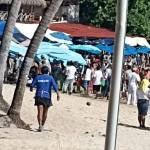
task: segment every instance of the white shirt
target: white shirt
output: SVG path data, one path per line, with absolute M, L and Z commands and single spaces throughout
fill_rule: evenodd
M 131 77 L 132 73 L 131 69 L 129 69 L 125 71 L 125 74 L 128 81 L 129 81 L 130 77 Z
M 107 68 L 105 74 L 105 78 L 108 79 L 106 78 L 111 77 L 112 73 L 112 72 L 111 68 Z
M 85 79 L 84 80 L 90 81 L 91 79 L 91 73 L 92 73 L 91 69 L 87 68 L 85 75 Z
M 97 70 L 96 72 L 95 70 L 94 76 L 95 80 L 93 84 L 94 85 L 100 85 L 101 83 L 101 81 L 103 77 L 102 71 L 101 70 Z
M 137 83 L 140 82 L 140 77 L 137 73 L 133 72 L 129 75 L 131 75 L 129 78 L 129 85 L 136 86 L 137 86 Z
M 67 66 L 66 71 L 67 78 L 65 79 L 74 79 L 75 77 L 76 68 L 73 66 Z

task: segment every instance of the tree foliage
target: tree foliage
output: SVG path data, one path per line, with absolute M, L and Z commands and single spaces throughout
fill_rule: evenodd
M 81 0 L 80 11 L 80 22 L 82 23 L 95 25 L 97 27 L 104 27 L 114 29 L 115 25 L 116 12 L 116 8 L 117 0 Z M 129 1 L 128 14 L 127 32 L 133 35 L 139 35 L 143 36 L 150 37 L 150 1 L 146 0 L 131 0 L 133 1 Z

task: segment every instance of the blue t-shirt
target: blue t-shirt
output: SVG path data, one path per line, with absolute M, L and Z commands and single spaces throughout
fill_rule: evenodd
M 36 76 L 31 85 L 31 87 L 36 87 L 36 92 L 35 97 L 37 97 L 49 99 L 51 100 L 51 87 L 53 87 L 54 91 L 57 92 L 58 90 L 58 89 L 57 85 L 53 77 L 49 75 L 45 74 L 40 75 Z

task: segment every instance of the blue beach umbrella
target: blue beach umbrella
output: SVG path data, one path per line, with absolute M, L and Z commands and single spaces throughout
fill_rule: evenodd
M 59 39 L 70 41 L 73 39 L 68 35 L 62 32 L 54 32 L 50 34 L 52 36 Z
M 42 43 L 44 42 L 42 42 L 39 47 L 37 53 L 38 54 L 47 54 L 51 53 L 58 54 L 63 54 L 67 52 L 63 49 L 57 46 L 52 46 L 50 43 L 46 42 Z
M 112 38 L 102 38 L 104 39 L 99 39 L 100 44 L 106 45 L 110 45 L 114 44 L 114 39 Z
M 137 53 L 136 47 L 135 49 L 134 47 L 129 45 L 125 45 L 124 50 L 124 55 L 136 55 Z
M 81 55 L 77 53 L 67 49 L 62 48 L 64 47 L 53 46 L 47 42 L 43 42 L 43 44 L 42 42 L 37 52 L 37 56 L 44 55 L 44 54 L 50 57 L 60 59 L 58 60 L 71 61 L 76 61 L 80 63 L 81 64 L 85 65 L 86 63 L 86 62 Z
M 11 43 L 10 50 L 12 52 L 18 53 L 23 56 L 25 56 L 27 49 L 26 47 L 20 45 L 15 43 L 15 42 L 12 41 Z
M 149 48 L 145 46 L 141 46 L 137 48 L 137 52 L 140 53 L 146 54 L 150 52 L 150 48 Z
M 94 54 L 100 54 L 101 50 L 98 48 L 94 46 L 90 45 L 68 45 L 69 49 L 77 51 L 79 50 L 87 52 Z
M 111 46 L 99 44 L 100 45 L 95 46 L 98 48 L 103 51 L 107 52 L 111 54 L 113 53 L 113 46 Z
M 59 54 L 49 53 L 48 56 L 50 56 L 50 57 L 58 59 L 58 60 L 69 61 L 77 62 L 83 65 L 86 65 L 86 62 L 81 55 L 77 55 L 77 52 L 76 54 L 75 52 L 73 56 L 69 54 Z

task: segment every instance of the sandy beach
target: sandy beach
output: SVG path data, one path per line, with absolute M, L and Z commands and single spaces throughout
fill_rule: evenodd
M 34 105 L 34 92 L 30 92 L 28 88 L 26 88 L 23 104 L 21 112 L 21 118 L 27 123 L 31 125 L 32 131 L 28 131 L 11 126 L 11 128 L 0 128 L 0 149 L 7 150 L 71 150 L 104 150 L 105 135 L 106 127 L 107 113 L 108 105 L 108 101 L 100 99 L 87 98 L 77 95 L 73 95 L 61 94 L 61 100 L 56 102 L 56 96 L 57 95 L 53 94 L 53 106 L 49 110 L 47 121 L 43 132 L 37 132 L 38 125 L 36 117 L 37 113 L 36 107 Z M 149 143 L 150 135 L 150 129 L 144 130 L 138 128 L 137 115 L 137 110 L 136 106 L 129 106 L 125 104 L 120 104 L 119 122 L 117 142 L 117 150 L 150 150 L 150 141 Z M 14 89 L 14 85 L 4 85 L 4 96 L 10 105 L 12 98 Z M 150 128 L 150 114 L 148 114 L 146 121 L 146 125 Z M 87 102 L 91 102 L 91 106 L 86 105 Z M 0 114 L 4 114 L 4 112 L 0 111 Z

